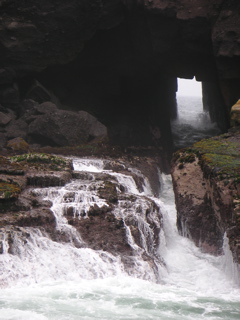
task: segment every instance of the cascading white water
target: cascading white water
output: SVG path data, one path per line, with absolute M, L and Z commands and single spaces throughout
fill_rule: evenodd
M 85 247 L 80 235 L 74 228 L 67 224 L 63 212 L 71 205 L 80 219 L 86 218 L 87 207 L 93 202 L 101 206 L 106 205 L 103 199 L 99 199 L 88 181 L 75 180 L 64 187 L 35 190 L 35 192 L 45 192 L 45 197 L 53 201 L 53 210 L 57 220 L 57 229 L 68 231 L 73 243 L 58 243 L 49 239 L 43 231 L 30 228 L 19 228 L 19 234 L 25 233 L 29 234 L 27 243 L 21 243 L 21 238 L 16 232 L 15 237 L 17 251 L 15 255 L 7 253 L 7 241 L 3 238 L 6 247 L 0 257 L 1 274 L 0 281 L 3 287 L 0 292 L 0 320 L 21 320 L 29 319 L 38 320 L 117 319 L 136 319 L 140 320 L 150 319 L 199 320 L 205 318 L 210 320 L 229 319 L 239 319 L 240 309 L 240 290 L 236 283 L 236 279 L 223 270 L 233 266 L 230 253 L 223 257 L 216 257 L 204 254 L 187 239 L 178 235 L 175 224 L 176 214 L 170 176 L 162 175 L 163 188 L 159 199 L 153 197 L 146 181 L 144 193 L 139 191 L 131 176 L 123 175 L 109 171 L 107 172 L 112 175 L 122 184 L 127 192 L 137 197 L 136 206 L 127 208 L 123 200 L 115 210 L 115 215 L 125 219 L 132 217 L 138 219 L 137 224 L 141 232 L 142 244 L 146 251 L 150 251 L 146 239 L 151 242 L 152 234 L 142 214 L 152 201 L 159 206 L 163 215 L 163 228 L 160 232 L 160 243 L 155 254 L 156 258 L 161 257 L 165 263 L 165 267 L 158 262 L 160 283 L 155 274 L 150 268 L 148 263 L 143 261 L 140 254 L 135 256 L 135 273 L 127 274 L 120 258 L 106 252 L 93 250 Z M 74 159 L 74 164 L 77 171 L 104 172 L 104 160 Z M 142 250 L 133 239 L 129 230 L 129 242 L 137 252 Z M 79 243 L 79 249 L 72 245 L 76 238 Z M 153 218 L 157 218 L 157 212 L 152 211 Z

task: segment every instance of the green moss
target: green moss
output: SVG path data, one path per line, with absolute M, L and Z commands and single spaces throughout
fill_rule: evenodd
M 181 164 L 182 163 L 191 163 L 195 161 L 196 157 L 197 156 L 193 153 L 184 152 L 184 154 L 183 152 L 179 160 Z
M 226 179 L 227 182 L 229 178 L 233 178 L 236 184 L 240 182 L 240 143 L 239 139 L 226 134 L 220 136 L 202 140 L 198 142 L 193 145 L 192 150 L 199 157 L 200 163 L 202 167 L 208 167 L 214 175 L 218 175 L 218 177 L 222 180 Z
M 21 192 L 21 188 L 20 187 L 17 183 L 13 182 L 6 181 L 2 180 L 0 180 L 0 199 L 4 199 L 2 200 L 8 199 L 17 198 L 20 192 Z
M 191 163 L 195 161 L 196 159 L 196 153 L 193 152 L 195 151 L 190 148 L 187 148 L 179 150 L 173 154 L 173 160 L 174 162 L 178 160 L 180 164 L 179 167 L 179 169 L 181 169 L 183 168 L 185 163 Z
M 24 161 L 32 163 L 31 162 L 37 163 L 35 162 L 47 163 L 62 164 L 66 164 L 66 163 L 65 159 L 56 156 L 43 153 L 28 153 L 26 154 L 25 154 L 14 156 L 10 159 L 13 161 L 18 162 Z
M 201 161 L 211 166 L 212 167 L 214 167 L 215 171 L 219 176 L 220 174 L 220 178 L 223 179 L 227 177 L 233 177 L 237 180 L 239 179 L 240 175 L 240 159 L 239 157 L 229 156 L 231 155 L 217 154 L 207 153 L 203 155 L 202 154 Z
M 71 161 L 67 159 L 62 158 L 62 157 L 44 153 L 26 153 L 28 154 L 17 155 L 10 158 L 8 159 L 10 159 L 12 163 L 22 163 L 22 165 L 26 164 L 27 162 L 28 166 L 33 166 L 36 168 L 43 168 L 45 164 L 46 168 L 54 171 L 58 171 L 64 169 L 69 169 L 71 165 Z
M 12 163 L 8 158 L 1 156 L 0 157 L 0 174 L 15 175 L 23 175 L 24 173 L 20 164 L 18 163 Z
M 11 140 L 7 143 L 7 148 L 12 149 L 14 151 L 23 152 L 27 152 L 29 149 L 29 145 L 24 139 L 20 138 L 16 138 Z
M 202 140 L 196 143 L 190 148 L 180 150 L 174 154 L 173 161 L 178 161 L 179 165 L 179 170 L 183 168 L 185 163 L 194 161 L 197 156 L 200 164 L 205 173 L 210 173 L 216 176 L 220 179 L 225 181 L 226 185 L 228 183 L 230 178 L 234 180 L 235 184 L 240 183 L 240 135 L 223 134 L 217 137 Z
M 240 147 L 239 143 L 231 141 L 230 139 L 220 139 L 219 137 L 217 138 L 205 139 L 198 142 L 193 145 L 193 148 L 202 153 L 207 153 L 222 154 L 232 156 L 237 156 L 237 158 L 240 154 Z

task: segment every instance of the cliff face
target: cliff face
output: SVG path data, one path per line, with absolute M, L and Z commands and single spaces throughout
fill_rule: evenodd
M 172 174 L 178 214 L 178 229 L 184 235 L 192 239 L 197 246 L 201 247 L 203 251 L 215 254 L 221 253 L 224 233 L 228 236 L 230 246 L 235 261 L 240 263 L 240 227 L 239 180 L 240 174 L 239 170 L 240 166 L 239 152 L 240 148 L 239 139 L 240 135 L 239 134 L 227 134 L 195 143 L 191 148 L 181 150 L 176 153 L 173 161 Z
M 114 29 L 115 41 L 119 45 L 115 50 L 115 54 L 122 58 L 122 62 L 127 59 L 136 58 L 144 63 L 166 65 L 157 55 L 162 55 L 173 62 L 177 56 L 180 61 L 176 61 L 176 70 L 172 68 L 176 76 L 176 71 L 181 75 L 180 70 L 186 68 L 182 75 L 195 76 L 198 69 L 200 78 L 201 68 L 195 63 L 198 58 L 207 63 L 205 55 L 213 56 L 212 43 L 214 48 L 214 55 L 227 57 L 238 56 L 239 52 L 235 41 L 239 36 L 237 8 L 237 1 L 226 1 L 222 0 L 208 1 L 171 1 L 159 0 L 147 1 L 95 0 L 90 2 L 71 0 L 67 2 L 61 1 L 55 1 L 51 4 L 47 1 L 42 1 L 40 6 L 35 0 L 21 2 L 21 6 L 13 0 L 1 1 L 1 9 L 3 13 L 1 19 L 1 55 L 2 65 L 12 67 L 19 73 L 42 70 L 49 65 L 69 62 L 82 51 L 84 46 L 88 47 L 89 41 L 98 31 Z M 192 66 L 180 66 L 184 61 L 189 62 L 185 55 L 192 57 Z M 124 33 L 124 38 L 116 39 L 119 25 Z M 103 49 L 113 49 L 112 44 L 102 41 Z M 156 56 L 156 60 L 152 63 L 146 59 Z M 100 52 L 96 50 L 94 58 L 99 58 Z M 124 42 L 129 45 L 128 49 L 124 46 Z M 112 57 L 108 56 L 107 60 Z
M 21 100 L 27 97 L 34 80 L 38 80 L 58 97 L 62 106 L 67 106 L 74 109 L 88 111 L 99 118 L 108 128 L 110 139 L 118 144 L 133 144 L 158 145 L 171 150 L 172 143 L 171 139 L 170 118 L 176 116 L 176 106 L 175 93 L 177 89 L 176 77 L 195 78 L 205 83 L 205 107 L 210 109 L 212 118 L 217 120 L 220 126 L 225 130 L 228 125 L 228 114 L 230 107 L 239 97 L 240 79 L 239 56 L 240 22 L 238 1 L 216 0 L 210 2 L 206 0 L 189 1 L 185 0 L 137 0 L 127 1 L 121 0 L 67 1 L 41 1 L 41 5 L 35 0 L 17 2 L 10 0 L 2 0 L 0 4 L 1 13 L 0 20 L 0 102 L 5 109 L 9 107 L 18 112 Z
M 239 72 L 234 67 L 237 61 L 230 58 L 239 57 L 239 41 L 240 32 L 238 11 L 240 4 L 235 0 L 215 0 L 210 2 L 206 0 L 189 1 L 189 0 L 172 1 L 158 0 L 133 1 L 109 0 L 80 1 L 72 0 L 66 2 L 59 0 L 51 4 L 47 1 L 42 1 L 40 6 L 37 1 L 22 1 L 20 6 L 14 1 L 6 0 L 0 2 L 1 10 L 1 27 L 0 31 L 1 53 L 1 64 L 5 67 L 11 67 L 19 74 L 23 74 L 44 69 L 48 66 L 69 62 L 78 56 L 83 50 L 96 45 L 94 56 L 88 58 L 89 62 L 102 60 L 115 62 L 114 69 L 120 63 L 128 67 L 134 63 L 131 59 L 136 59 L 135 63 L 140 61 L 148 67 L 152 66 L 156 67 L 165 66 L 175 76 L 191 77 L 196 75 L 199 80 L 210 79 L 214 74 L 215 68 L 212 64 L 213 60 L 217 61 L 220 78 L 239 77 Z M 102 49 L 97 47 L 96 36 L 101 41 Z M 112 32 L 112 43 L 105 40 Z M 114 51 L 114 56 L 111 56 L 109 49 Z M 230 62 L 227 69 L 224 62 Z M 105 57 L 100 56 L 105 51 Z M 226 57 L 230 60 L 220 60 Z M 206 67 L 210 67 L 207 73 Z

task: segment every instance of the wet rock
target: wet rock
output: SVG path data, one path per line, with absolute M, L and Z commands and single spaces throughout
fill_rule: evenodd
M 33 209 L 29 211 L 25 212 L 20 212 L 15 215 L 15 225 L 27 227 L 38 227 L 42 226 L 46 228 L 49 224 L 50 225 L 55 228 L 55 218 L 53 213 L 50 209 L 46 208 L 41 208 L 37 209 Z
M 72 177 L 71 173 L 67 172 L 55 172 L 49 173 L 43 172 L 40 172 L 36 173 L 28 173 L 27 176 L 27 183 L 29 186 L 42 187 L 62 186 L 69 182 Z
M 98 190 L 99 197 L 102 198 L 106 199 L 108 203 L 117 203 L 118 201 L 118 194 L 117 187 L 116 183 L 114 183 L 110 181 L 105 181 L 103 186 L 101 186 Z
M 79 171 L 74 171 L 73 173 L 73 177 L 74 179 L 89 180 L 87 181 L 91 180 L 94 180 L 94 175 L 92 173 Z
M 95 206 L 91 206 L 88 212 L 89 217 L 94 216 L 98 216 L 102 214 L 104 214 L 109 211 L 110 211 L 110 208 L 109 207 L 105 205 L 101 207 L 100 207 L 96 204 L 93 205 Z
M 65 215 L 69 224 L 76 228 L 87 246 L 95 250 L 101 250 L 109 252 L 115 255 L 120 255 L 122 261 L 126 269 L 130 271 L 134 264 L 134 256 L 137 250 L 143 254 L 150 265 L 151 263 L 151 256 L 155 251 L 160 241 L 159 237 L 161 225 L 161 213 L 157 205 L 151 200 L 146 198 L 142 200 L 139 196 L 125 193 L 125 189 L 110 175 L 105 173 L 91 173 L 91 179 L 87 181 L 88 173 L 83 174 L 83 182 L 88 186 L 88 190 L 94 190 L 93 198 L 96 191 L 99 197 L 105 201 L 107 205 L 98 205 L 97 203 L 84 212 L 79 213 L 77 209 L 70 205 L 65 208 Z M 73 202 L 74 195 L 67 192 L 65 202 Z M 143 235 L 148 238 L 149 245 L 146 245 L 143 239 Z M 59 239 L 66 241 L 65 235 Z M 132 246 L 129 244 L 132 238 Z M 128 172 L 129 175 L 134 174 Z M 87 184 L 90 183 L 91 187 Z M 79 178 L 81 177 L 79 172 Z
M 203 251 L 214 254 L 220 254 L 222 250 L 223 237 L 225 232 L 228 234 L 229 230 L 235 229 L 235 233 L 230 233 L 229 243 L 235 261 L 239 263 L 240 259 L 236 243 L 237 243 L 240 227 L 237 215 L 234 210 L 235 204 L 237 209 L 236 199 L 239 197 L 239 162 L 240 164 L 239 156 L 240 144 L 239 133 L 227 134 L 217 137 L 202 140 L 196 143 L 190 148 L 181 150 L 175 154 L 173 161 L 172 175 L 176 201 L 177 213 L 177 222 L 179 231 L 184 235 L 192 239 Z
M 158 275 L 154 261 L 160 242 L 159 236 L 162 225 L 162 216 L 159 208 L 153 200 L 149 198 L 125 193 L 125 189 L 117 182 L 116 178 L 107 173 L 77 172 L 78 181 L 75 180 L 64 188 L 66 191 L 63 195 L 63 213 L 69 225 L 64 228 L 56 228 L 56 221 L 51 208 L 51 202 L 44 200 L 48 191 L 37 189 L 29 188 L 29 183 L 42 187 L 57 183 L 56 176 L 60 179 L 64 176 L 68 179 L 72 175 L 66 159 L 54 156 L 41 154 L 28 154 L 15 156 L 5 160 L 5 169 L 9 168 L 10 164 L 20 165 L 25 171 L 25 175 L 17 177 L 27 180 L 24 189 L 16 200 L 0 211 L 0 228 L 4 228 L 5 240 L 0 243 L 0 253 L 7 249 L 10 254 L 18 254 L 18 240 L 22 243 L 28 243 L 30 234 L 40 234 L 55 241 L 69 243 L 77 248 L 86 247 L 112 254 L 120 259 L 124 265 L 125 271 L 131 273 L 135 268 L 136 256 L 140 255 Z M 50 172 L 51 163 L 66 160 L 62 167 L 62 171 Z M 88 192 L 87 198 L 82 197 L 82 192 Z M 17 176 L 9 174 L 10 179 L 15 180 Z M 8 245 L 4 247 L 4 241 Z

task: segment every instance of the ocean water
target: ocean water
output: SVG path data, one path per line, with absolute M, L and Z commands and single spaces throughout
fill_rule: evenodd
M 182 148 L 187 147 L 198 141 L 202 139 L 211 137 L 217 135 L 221 133 L 219 129 L 216 124 L 211 122 L 208 112 L 203 111 L 202 98 L 197 96 L 178 96 L 177 100 L 178 106 L 178 118 L 172 122 L 172 132 L 173 132 L 175 148 L 178 149 Z
M 216 257 L 201 252 L 190 240 L 182 237 L 178 233 L 176 227 L 176 213 L 173 190 L 170 176 L 162 174 L 160 178 L 162 185 L 161 194 L 157 198 L 152 195 L 147 179 L 143 179 L 144 186 L 140 192 L 131 177 L 110 171 L 107 172 L 114 176 L 124 187 L 127 193 L 137 196 L 140 205 L 144 207 L 149 200 L 154 201 L 160 208 L 163 215 L 163 227 L 160 232 L 160 243 L 154 255 L 164 261 L 163 265 L 158 264 L 158 276 L 154 273 L 138 252 L 137 244 L 131 243 L 136 248 L 135 267 L 130 273 L 125 270 L 120 258 L 103 251 L 96 251 L 83 247 L 77 248 L 70 243 L 58 243 L 50 240 L 42 230 L 34 230 L 30 228 L 20 229 L 19 233 L 26 232 L 29 236 L 25 243 L 15 233 L 16 251 L 15 255 L 7 253 L 8 246 L 3 233 L 1 236 L 4 252 L 0 257 L 0 320 L 95 320 L 128 320 L 132 319 L 143 320 L 149 319 L 156 320 L 224 320 L 240 319 L 240 289 L 239 270 L 233 262 L 226 238 L 224 245 L 225 255 Z M 53 200 L 53 208 L 60 231 L 68 232 L 74 243 L 82 242 L 81 237 L 72 226 L 68 225 L 63 213 L 67 205 L 75 206 L 76 213 L 86 211 L 94 202 L 100 206 L 105 204 L 103 199 L 99 199 L 90 183 L 74 181 L 63 187 L 34 190 L 43 194 L 45 198 Z M 91 176 L 95 173 L 104 172 L 104 159 L 79 159 L 75 158 L 74 163 L 75 170 L 86 172 Z M 120 210 L 117 214 L 124 218 L 125 213 Z M 134 168 L 130 169 L 139 174 Z M 133 240 L 129 235 L 129 242 Z M 142 220 L 140 225 L 144 224 Z

